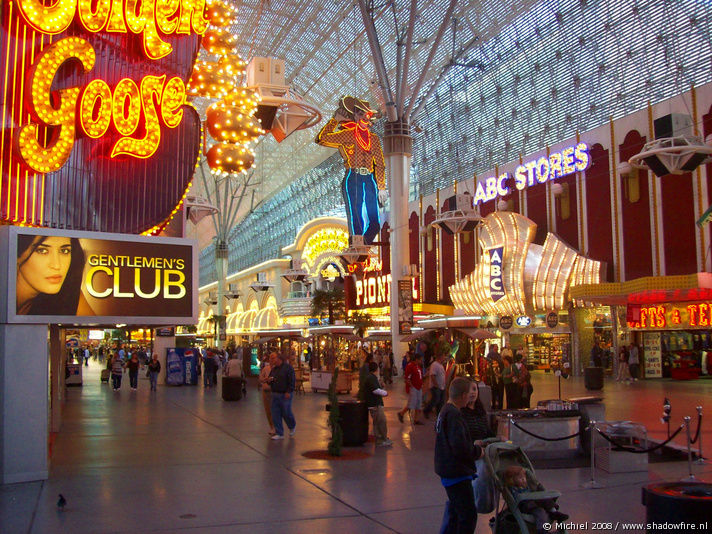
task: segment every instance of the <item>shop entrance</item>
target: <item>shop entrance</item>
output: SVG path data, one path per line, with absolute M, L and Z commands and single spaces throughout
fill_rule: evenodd
M 555 367 L 563 361 L 570 360 L 571 342 L 571 334 L 549 333 L 535 333 L 531 334 L 510 334 L 510 344 L 513 348 L 522 348 L 526 354 L 527 360 L 527 364 L 534 370 L 543 370 L 547 372 L 554 366 Z

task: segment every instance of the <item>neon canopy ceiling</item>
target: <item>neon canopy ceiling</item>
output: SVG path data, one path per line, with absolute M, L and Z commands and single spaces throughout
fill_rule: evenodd
M 549 0 L 537 2 L 524 0 L 511 3 L 459 0 L 454 14 L 458 21 L 454 41 L 452 25 L 438 49 L 423 95 L 455 53 L 460 65 L 451 67 L 414 121 L 416 125 L 411 195 L 427 194 L 505 163 L 607 122 L 688 90 L 712 80 L 712 17 L 707 0 L 664 2 L 637 0 Z M 350 93 L 382 106 L 379 88 L 370 82 L 376 79 L 358 3 L 343 1 L 249 1 L 239 3 L 239 14 L 233 27 L 242 57 L 273 56 L 285 59 L 288 83 L 330 117 L 339 95 Z M 239 255 L 230 258 L 230 272 L 275 256 L 280 247 L 291 243 L 297 228 L 309 219 L 329 213 L 338 215 L 341 208 L 338 196 L 329 194 L 340 182 L 339 161 L 326 160 L 334 153 L 312 143 L 318 127 L 294 134 L 279 145 L 269 136 L 257 146 L 257 185 L 253 203 L 245 202 L 245 211 L 256 208 L 234 235 L 246 235 L 245 224 L 255 231 Z M 449 2 L 419 0 L 409 81 L 411 85 L 419 74 Z M 396 65 L 394 10 L 401 28 L 407 21 L 408 0 L 376 2 L 376 22 L 387 68 Z M 211 254 L 206 250 L 201 256 L 201 276 L 215 277 L 209 266 Z M 284 216 L 275 220 L 276 210 Z M 296 195 L 308 197 L 297 202 Z

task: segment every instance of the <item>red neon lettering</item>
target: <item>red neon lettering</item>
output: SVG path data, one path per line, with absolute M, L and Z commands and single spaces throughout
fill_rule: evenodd
M 665 307 L 663 306 L 659 306 L 658 305 L 657 312 L 656 326 L 660 328 L 664 328 L 666 325 L 666 318 Z
M 677 325 L 681 324 L 681 321 L 680 312 L 678 309 L 674 309 L 671 316 L 672 324 Z
M 704 303 L 700 303 L 698 306 L 699 314 L 699 326 L 710 326 L 710 316 L 708 304 Z
M 697 304 L 691 304 L 687 306 L 689 318 L 689 326 L 697 326 L 697 321 L 699 314 L 699 310 Z

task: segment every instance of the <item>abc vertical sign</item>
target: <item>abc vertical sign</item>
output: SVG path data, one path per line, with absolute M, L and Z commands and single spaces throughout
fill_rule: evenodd
M 496 247 L 488 250 L 490 262 L 489 283 L 490 295 L 493 302 L 496 302 L 505 296 L 502 277 L 502 265 L 503 251 L 504 247 Z

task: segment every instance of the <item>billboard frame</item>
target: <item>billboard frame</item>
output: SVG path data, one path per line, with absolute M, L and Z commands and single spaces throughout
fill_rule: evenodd
M 4 306 L 0 305 L 0 323 L 17 324 L 56 324 L 93 327 L 93 326 L 122 324 L 131 325 L 197 325 L 199 312 L 198 293 L 199 266 L 198 261 L 198 245 L 196 240 L 182 238 L 152 237 L 130 234 L 92 232 L 39 227 L 7 226 L 0 226 L 0 254 L 5 253 L 4 261 L 0 260 L 0 290 L 5 289 L 6 302 Z M 191 293 L 191 316 L 124 316 L 26 315 L 17 315 L 16 309 L 17 251 L 17 234 L 67 237 L 71 238 L 134 243 L 140 242 L 152 244 L 191 246 L 192 278 L 189 286 Z

